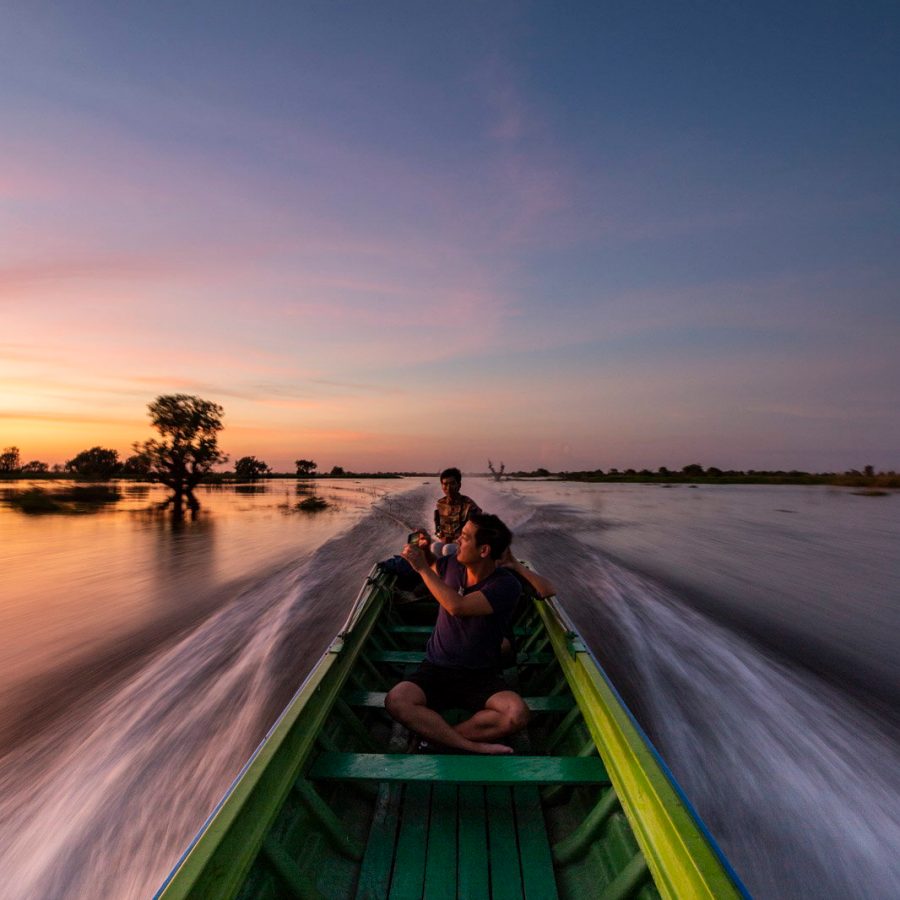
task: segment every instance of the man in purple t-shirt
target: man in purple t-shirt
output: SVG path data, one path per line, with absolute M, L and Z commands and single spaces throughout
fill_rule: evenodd
M 521 586 L 515 575 L 497 563 L 510 545 L 511 533 L 498 517 L 478 512 L 462 528 L 457 556 L 442 558 L 431 563 L 420 545 L 406 545 L 402 554 L 419 575 L 439 604 L 438 620 L 426 647 L 426 659 L 416 672 L 389 691 L 384 704 L 391 716 L 426 740 L 453 749 L 486 754 L 512 753 L 512 748 L 497 741 L 522 729 L 528 723 L 529 711 L 521 697 L 509 688 L 501 676 L 500 645 L 521 593 Z M 438 712 L 447 708 L 467 708 L 476 711 L 470 718 L 453 727 Z

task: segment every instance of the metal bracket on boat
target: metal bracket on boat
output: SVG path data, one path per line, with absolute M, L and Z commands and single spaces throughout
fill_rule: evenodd
M 587 648 L 570 617 L 562 608 L 559 604 L 556 598 L 551 598 L 546 601 L 546 605 L 551 608 L 557 620 L 564 630 L 565 636 L 566 647 L 570 655 L 574 658 L 578 652 L 587 652 Z
M 586 647 L 581 637 L 576 633 L 571 631 L 567 631 L 565 636 L 567 649 L 572 657 L 575 658 L 576 654 L 580 652 L 586 652 Z

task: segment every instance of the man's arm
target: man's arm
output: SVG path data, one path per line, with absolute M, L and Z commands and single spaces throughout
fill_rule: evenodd
M 419 574 L 426 586 L 437 601 L 450 615 L 463 617 L 491 615 L 494 610 L 484 593 L 480 591 L 464 595 L 461 595 L 449 585 L 445 583 L 434 567 L 429 566 L 427 559 L 421 549 L 412 545 L 406 545 L 401 554 Z
M 506 567 L 520 576 L 530 585 L 541 599 L 545 599 L 556 594 L 556 589 L 550 580 L 525 566 L 512 555 L 511 550 L 507 550 L 499 562 L 499 565 Z

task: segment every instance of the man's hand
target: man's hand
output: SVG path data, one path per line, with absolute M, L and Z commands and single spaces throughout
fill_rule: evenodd
M 517 561 L 513 555 L 510 547 L 507 547 L 503 554 L 498 561 L 496 565 L 511 568 L 516 568 Z
M 402 550 L 401 555 L 412 567 L 415 571 L 419 572 L 429 568 L 430 564 L 422 547 L 415 544 L 406 544 Z

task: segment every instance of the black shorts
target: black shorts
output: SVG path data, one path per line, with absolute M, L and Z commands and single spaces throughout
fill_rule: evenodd
M 449 709 L 465 709 L 475 711 L 482 709 L 489 697 L 499 692 L 512 690 L 496 669 L 474 669 L 440 666 L 424 661 L 414 673 L 405 679 L 415 684 L 422 689 L 425 694 L 428 707 L 437 711 Z

